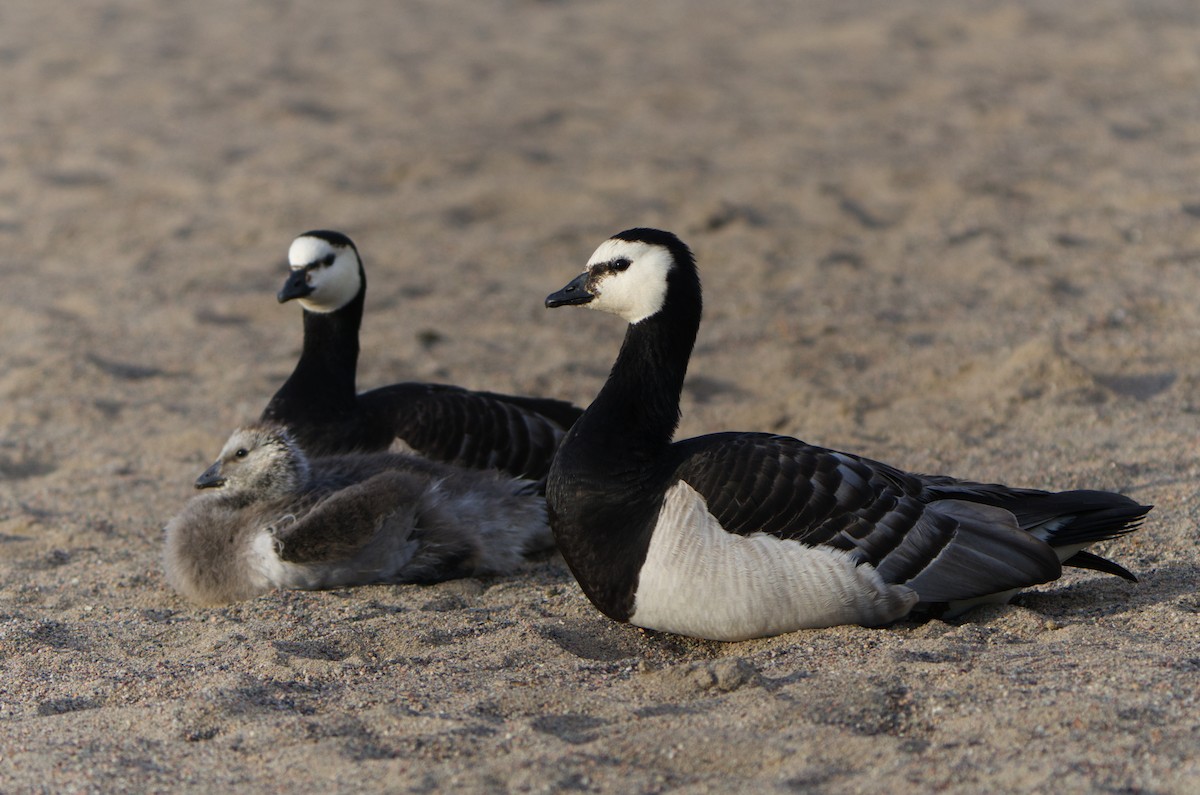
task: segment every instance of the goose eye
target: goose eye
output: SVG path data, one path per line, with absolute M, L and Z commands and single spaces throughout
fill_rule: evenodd
M 236 458 L 244 458 L 248 455 L 248 451 L 244 448 L 239 448 L 234 454 Z
M 619 258 L 621 259 L 614 260 L 611 265 L 612 269 L 619 272 L 627 270 L 633 262 L 626 258 Z
M 327 267 L 333 264 L 336 259 L 336 255 L 333 253 L 329 253 L 320 261 L 321 265 Z

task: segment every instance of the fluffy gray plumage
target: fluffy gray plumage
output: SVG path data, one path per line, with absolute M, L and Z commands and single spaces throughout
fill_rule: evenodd
M 170 585 L 195 603 L 219 604 L 252 598 L 273 588 L 318 589 L 377 583 L 426 583 L 466 576 L 512 572 L 526 553 L 552 546 L 543 499 L 535 494 L 532 483 L 487 472 L 466 470 L 410 456 L 386 453 L 354 454 L 308 459 L 284 428 L 262 422 L 240 428 L 231 435 L 218 458 L 195 482 L 203 493 L 193 498 L 166 526 L 165 570 Z

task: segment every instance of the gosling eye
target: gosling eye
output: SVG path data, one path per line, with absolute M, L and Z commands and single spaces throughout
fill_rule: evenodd
M 611 262 L 611 268 L 616 271 L 620 272 L 628 269 L 632 263 L 628 258 L 620 258 Z
M 237 458 L 245 458 L 248 454 L 248 450 L 244 448 L 240 448 L 233 454 Z

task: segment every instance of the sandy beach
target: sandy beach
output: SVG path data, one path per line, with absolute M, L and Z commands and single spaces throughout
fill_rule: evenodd
M 17 1 L 0 8 L 0 792 L 71 792 L 1042 792 L 1197 793 L 1200 777 L 1200 11 L 1186 1 L 1057 3 L 850 0 L 644 3 L 512 0 L 484 4 L 265 2 Z M 540 555 L 511 577 L 273 595 L 219 609 L 196 608 L 168 589 L 161 568 L 162 532 L 232 428 L 256 416 L 293 367 L 301 346 L 300 308 L 275 302 L 291 238 L 310 228 L 340 229 L 357 241 L 369 278 L 359 388 L 413 379 L 589 403 L 606 377 L 624 330 L 613 316 L 543 307 L 543 298 L 578 273 L 601 240 L 632 225 L 674 230 L 698 255 L 706 310 L 683 398 L 682 436 L 721 430 L 773 430 L 912 470 L 1047 489 L 1107 488 L 1156 506 L 1141 532 L 1094 549 L 1138 574 L 1139 584 L 1084 570 L 956 620 L 809 631 L 739 643 L 702 642 L 611 623 L 588 604 L 558 554 Z

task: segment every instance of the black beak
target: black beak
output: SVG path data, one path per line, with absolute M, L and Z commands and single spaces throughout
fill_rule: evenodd
M 196 489 L 202 489 L 220 487 L 224 485 L 225 479 L 221 474 L 221 466 L 220 462 L 216 462 L 204 471 L 197 479 L 194 484 Z
M 586 270 L 560 290 L 548 296 L 545 300 L 545 307 L 552 308 L 569 305 L 582 305 L 590 302 L 596 297 L 587 290 L 587 283 L 589 274 Z
M 307 279 L 308 273 L 305 269 L 293 270 L 276 296 L 280 304 L 296 298 L 306 297 L 314 291 Z

